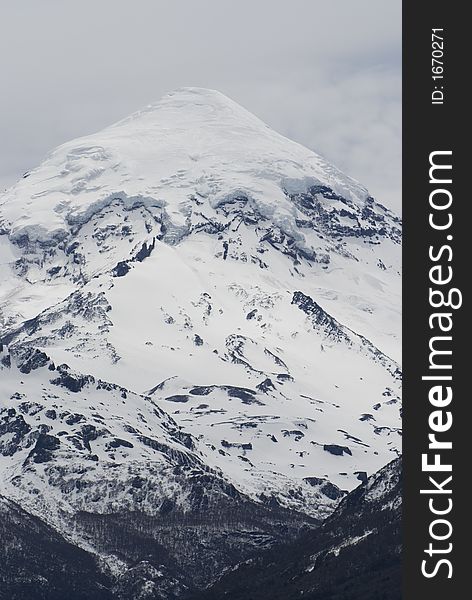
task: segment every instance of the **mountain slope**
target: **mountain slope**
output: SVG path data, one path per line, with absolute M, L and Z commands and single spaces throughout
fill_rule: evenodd
M 314 521 L 299 514 L 253 501 L 241 494 L 223 475 L 205 464 L 198 442 L 186 433 L 148 397 L 140 396 L 113 384 L 74 372 L 65 365 L 55 366 L 45 354 L 36 350 L 20 356 L 3 351 L 0 355 L 0 372 L 3 392 L 7 401 L 0 409 L 0 466 L 4 490 L 29 513 L 39 516 L 72 544 L 93 554 L 108 577 L 123 585 L 125 598 L 131 579 L 136 590 L 147 587 L 161 598 L 178 598 L 184 591 L 209 584 L 226 566 L 288 537 L 294 537 L 302 527 L 315 525 Z
M 0 496 L 2 538 L 9 542 L 1 547 L 0 578 L 2 585 L 0 596 L 14 600 L 28 600 L 33 592 L 36 598 L 60 599 L 66 596 L 77 600 L 84 598 L 115 599 L 181 597 L 187 600 L 209 600 L 225 598 L 229 600 L 261 600 L 271 598 L 308 598 L 312 600 L 396 599 L 400 597 L 400 555 L 401 463 L 396 459 L 347 496 L 332 516 L 320 527 L 310 532 L 302 532 L 294 542 L 279 544 L 269 551 L 260 550 L 242 564 L 236 561 L 214 585 L 202 592 L 178 586 L 176 579 L 170 579 L 162 564 L 157 570 L 149 561 L 150 555 L 121 576 L 108 572 L 103 574 L 95 557 L 67 542 L 51 528 L 10 501 Z M 163 587 L 157 586 L 153 578 L 166 582 Z
M 396 600 L 401 598 L 401 577 L 400 573 L 401 547 L 400 529 L 401 523 L 401 459 L 396 459 L 373 475 L 345 498 L 330 518 L 317 530 L 303 534 L 296 541 L 275 548 L 234 568 L 211 589 L 198 596 L 198 600 L 264 600 L 268 599 L 293 600 L 303 597 L 309 600 Z
M 1 494 L 56 528 L 65 539 L 100 557 L 100 561 L 142 587 L 150 576 L 150 588 L 170 597 L 211 584 L 225 569 L 329 516 L 346 493 L 401 452 L 400 289 L 401 221 L 369 195 L 366 189 L 309 150 L 279 135 L 219 92 L 186 87 L 103 131 L 62 145 L 0 198 L 0 318 L 2 411 L 0 425 Z
M 100 571 L 94 558 L 84 551 L 69 543 L 39 519 L 30 515 L 16 504 L 0 496 L 0 570 L 0 598 L 7 600 L 29 600 L 33 597 L 38 600 L 61 600 L 66 597 L 72 600 L 111 600 L 112 595 L 107 588 L 108 581 Z

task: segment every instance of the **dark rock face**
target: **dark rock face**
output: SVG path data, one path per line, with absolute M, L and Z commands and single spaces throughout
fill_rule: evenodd
M 29 447 L 33 442 L 27 437 L 31 430 L 31 426 L 27 423 L 22 415 L 17 413 L 14 408 L 7 409 L 3 407 L 0 411 L 0 453 L 4 456 L 13 456 L 17 451 L 23 447 Z
M 351 237 L 366 238 L 387 237 L 397 244 L 401 242 L 401 220 L 385 207 L 370 197 L 366 199 L 364 207 L 360 208 L 346 198 L 334 192 L 329 186 L 321 185 L 313 185 L 306 192 L 295 194 L 287 194 L 296 207 L 306 216 L 303 223 L 303 227 L 310 227 L 326 235 L 345 238 Z
M 270 378 L 267 378 L 255 387 L 262 392 L 266 393 L 271 390 L 275 390 L 275 386 Z
M 20 358 L 19 363 L 19 369 L 21 373 L 27 374 L 36 369 L 45 366 L 49 363 L 49 357 L 43 352 L 37 349 L 31 349 L 26 350 Z
M 246 318 L 247 320 L 251 320 L 251 319 L 255 318 L 256 315 L 258 311 L 258 309 L 254 309 L 247 313 Z
M 72 371 L 71 371 L 67 365 L 61 365 L 56 368 L 59 375 L 57 378 L 51 380 L 52 384 L 63 387 L 75 393 L 80 391 L 88 384 L 94 382 L 94 378 L 89 375 L 82 375 L 76 374 Z
M 169 396 L 164 399 L 167 401 L 181 403 L 185 403 L 189 401 L 189 396 L 184 394 L 179 394 L 181 395 L 175 395 Z
M 313 486 L 320 486 L 320 491 L 331 499 L 336 500 L 341 498 L 346 494 L 341 490 L 334 484 L 330 482 L 325 479 L 316 477 L 308 477 L 303 480 Z
M 276 546 L 224 575 L 213 587 L 203 593 L 191 596 L 191 600 L 219 600 L 223 598 L 234 600 L 297 600 L 301 598 L 312 600 L 401 600 L 401 539 L 400 535 L 401 517 L 401 459 L 396 459 L 371 477 L 343 499 L 337 510 L 316 530 L 302 533 L 295 542 Z
M 343 456 L 343 454 L 353 455 L 349 447 L 336 445 L 337 444 L 325 444 L 323 447 L 324 450 L 329 453 L 338 456 Z
M 352 348 L 367 356 L 371 359 L 383 365 L 390 373 L 395 378 L 401 380 L 402 374 L 400 369 L 396 362 L 382 352 L 373 344 L 363 336 L 343 325 L 328 313 L 315 301 L 309 296 L 297 290 L 293 295 L 291 303 L 295 305 L 306 314 L 314 329 L 318 330 L 329 339 L 341 343 L 343 343 Z
M 126 275 L 130 270 L 131 267 L 129 266 L 128 262 L 124 261 L 121 261 L 115 266 L 112 273 L 114 277 L 122 277 Z
M 221 390 L 227 394 L 231 398 L 237 398 L 244 404 L 250 404 L 259 403 L 256 397 L 256 391 L 252 389 L 234 386 L 224 385 L 214 385 L 210 386 L 197 386 L 190 389 L 190 394 L 194 395 L 205 396 L 210 394 L 215 390 Z
M 349 342 L 349 338 L 343 330 L 338 322 L 331 316 L 318 304 L 310 297 L 299 291 L 293 293 L 292 303 L 299 307 L 310 319 L 313 323 L 315 325 L 321 328 L 327 336 L 336 340 Z
M 122 447 L 127 448 L 132 448 L 134 447 L 132 443 L 127 441 L 127 440 L 118 439 L 114 439 L 108 443 L 108 447 L 111 448 L 118 448 Z
M 252 390 L 244 388 L 232 386 L 225 386 L 226 391 L 227 391 L 229 396 L 231 397 L 240 399 L 243 403 L 248 404 L 256 403 L 257 401 L 255 397 L 255 392 Z
M 194 344 L 197 346 L 202 346 L 204 342 L 202 338 L 197 334 L 195 334 L 194 337 Z
M 11 358 L 9 354 L 7 354 L 0 359 L 0 364 L 7 368 L 11 368 Z
M 233 443 L 229 442 L 226 440 L 221 440 L 221 445 L 226 448 L 239 448 L 243 450 L 252 450 L 253 448 L 251 443 Z
M 357 473 L 356 471 L 357 477 L 362 483 L 366 483 L 368 479 L 367 473 L 364 471 L 358 471 Z
M 55 450 L 59 449 L 60 445 L 60 441 L 57 437 L 42 433 L 40 433 L 33 449 L 30 453 L 27 460 L 30 459 L 36 463 L 44 463 L 49 461 L 52 459 L 53 453 Z
M 141 262 L 146 258 L 150 256 L 155 247 L 156 240 L 154 238 L 152 242 L 148 244 L 148 243 L 144 242 L 141 248 L 136 255 L 135 258 L 136 261 Z

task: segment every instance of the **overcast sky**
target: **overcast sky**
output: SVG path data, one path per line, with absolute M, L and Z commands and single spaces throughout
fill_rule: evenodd
M 0 3 L 0 188 L 10 185 L 27 170 L 37 165 L 49 150 L 68 139 L 94 132 L 160 98 L 165 93 L 180 86 L 198 86 L 219 89 L 279 131 L 313 149 L 368 187 L 378 200 L 400 212 L 401 164 L 401 0 L 20 0 Z

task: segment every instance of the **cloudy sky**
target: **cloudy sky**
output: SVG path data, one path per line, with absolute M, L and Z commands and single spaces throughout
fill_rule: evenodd
M 318 152 L 368 187 L 378 200 L 400 212 L 401 162 L 401 0 L 79 0 L 25 0 L 0 3 L 0 189 L 12 184 L 25 171 L 37 165 L 51 148 L 72 138 L 91 133 L 152 102 L 178 86 L 198 86 L 218 89 L 249 109 L 275 129 Z

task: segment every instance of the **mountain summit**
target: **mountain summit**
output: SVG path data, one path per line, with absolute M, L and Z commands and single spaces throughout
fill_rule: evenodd
M 0 493 L 21 510 L 45 521 L 70 543 L 95 554 L 123 589 L 151 580 L 162 598 L 180 598 L 189 588 L 205 588 L 227 568 L 325 518 L 352 489 L 399 454 L 401 443 L 400 294 L 401 220 L 369 195 L 366 189 L 309 150 L 280 135 L 219 92 L 186 87 L 98 133 L 62 145 L 0 197 L 0 320 L 1 326 L 0 387 L 6 400 L 0 412 Z
M 248 194 L 269 217 L 282 223 L 293 223 L 294 211 L 284 192 L 301 192 L 314 185 L 326 185 L 361 206 L 368 195 L 367 190 L 304 147 L 276 133 L 257 118 L 219 92 L 198 88 L 184 88 L 166 95 L 162 100 L 95 134 L 64 144 L 51 153 L 38 169 L 34 169 L 27 174 L 28 181 L 22 180 L 7 193 L 2 213 L 9 224 L 13 238 L 44 241 L 65 238 L 71 226 L 83 223 L 94 213 L 102 209 L 120 192 L 129 204 L 141 201 L 143 205 L 164 207 L 176 225 L 185 222 L 185 204 L 190 194 L 204 195 L 214 207 L 233 194 Z

